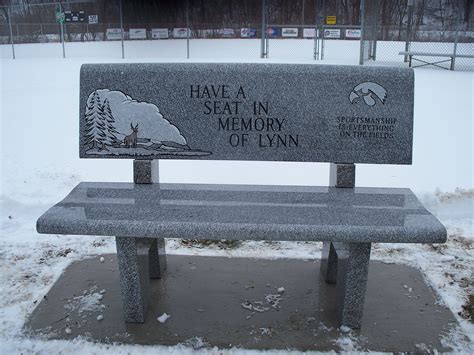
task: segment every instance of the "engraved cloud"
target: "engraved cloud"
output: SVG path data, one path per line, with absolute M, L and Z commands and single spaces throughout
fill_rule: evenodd
M 176 126 L 170 123 L 161 113 L 159 109 L 156 105 L 146 102 L 140 102 L 125 94 L 123 92 L 105 89 L 95 90 L 99 95 L 102 102 L 106 99 L 108 100 L 115 120 L 116 129 L 119 134 L 118 138 L 122 139 L 131 132 L 130 125 L 138 125 L 139 132 L 137 137 L 149 139 L 154 143 L 173 142 L 186 147 L 187 141 Z

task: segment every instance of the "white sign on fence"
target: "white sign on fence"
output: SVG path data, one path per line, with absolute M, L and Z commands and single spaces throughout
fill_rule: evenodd
M 312 28 L 304 28 L 303 31 L 303 37 L 306 38 L 312 38 L 316 37 L 316 29 Z M 318 31 L 319 33 L 319 30 Z
M 91 24 L 98 24 L 98 15 L 89 15 L 88 18 L 88 23 Z
M 152 38 L 153 39 L 168 39 L 169 37 L 169 33 L 167 28 L 153 28 L 151 32 Z
M 324 38 L 340 38 L 341 34 L 341 30 L 339 29 L 325 29 L 324 32 Z
M 122 37 L 122 32 L 120 28 L 109 28 L 108 30 L 107 28 L 106 36 L 107 40 L 120 40 Z
M 241 38 L 252 38 L 256 37 L 256 32 L 257 30 L 253 28 L 241 28 Z
M 187 28 L 174 28 L 173 31 L 173 37 L 176 38 L 187 38 L 187 34 L 188 30 Z
M 345 34 L 345 38 L 347 38 L 360 39 L 361 35 L 361 30 L 359 29 L 346 29 Z
M 298 28 L 282 28 L 282 37 L 298 37 Z
M 233 37 L 235 36 L 235 32 L 234 29 L 230 28 L 224 28 L 220 30 L 219 29 L 219 33 L 223 36 L 221 37 Z
M 129 38 L 132 39 L 146 39 L 147 37 L 146 33 L 146 29 L 142 28 L 130 28 L 129 33 Z

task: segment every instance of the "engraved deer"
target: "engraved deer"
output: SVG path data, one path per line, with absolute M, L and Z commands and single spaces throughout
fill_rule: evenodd
M 132 133 L 129 135 L 125 136 L 123 141 L 127 149 L 128 148 L 136 148 L 137 146 L 138 125 L 138 122 L 135 127 L 134 127 L 131 122 L 130 126 L 132 130 Z

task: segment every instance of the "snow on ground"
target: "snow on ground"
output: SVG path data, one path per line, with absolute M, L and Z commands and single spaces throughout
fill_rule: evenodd
M 78 155 L 79 66 L 87 62 L 120 62 L 120 43 L 116 42 L 66 44 L 68 58 L 62 59 L 59 44 L 32 44 L 16 46 L 18 60 L 9 60 L 11 46 L 0 46 L 1 177 L 0 196 L 0 353 L 53 352 L 81 353 L 85 351 L 99 353 L 193 353 L 190 344 L 174 347 L 114 346 L 88 343 L 84 338 L 73 341 L 48 341 L 27 339 L 21 333 L 21 328 L 26 319 L 66 267 L 75 260 L 114 252 L 114 238 L 40 235 L 35 232 L 35 220 L 53 204 L 59 201 L 80 181 L 132 181 L 132 162 L 124 160 L 79 160 Z M 443 341 L 464 352 L 474 352 L 474 324 L 465 319 L 463 307 L 474 290 L 472 275 L 474 262 L 473 241 L 474 198 L 473 157 L 473 73 L 453 72 L 431 69 L 415 70 L 415 109 L 414 162 L 412 166 L 386 166 L 358 165 L 357 180 L 359 186 L 410 187 L 420 199 L 448 228 L 448 244 L 442 245 L 375 244 L 372 258 L 416 266 L 422 271 L 428 283 L 437 291 L 440 301 L 448 306 L 462 325 Z M 249 162 L 161 161 L 160 178 L 163 182 L 323 185 L 328 183 L 328 165 L 307 163 Z M 276 54 L 268 60 L 259 59 L 259 42 L 255 40 L 197 40 L 190 43 L 194 61 L 293 62 L 313 63 L 311 40 L 289 51 L 281 51 L 288 44 L 271 41 L 270 53 Z M 280 243 L 245 242 L 230 250 L 213 246 L 201 248 L 184 245 L 176 240 L 168 240 L 168 252 L 178 254 L 238 256 L 266 258 L 319 258 L 321 243 Z M 141 42 L 125 43 L 127 61 L 186 61 L 185 41 Z M 330 43 L 332 56 L 321 64 L 356 64 L 358 55 L 353 43 L 335 42 Z M 357 350 L 357 336 L 343 334 L 334 349 Z M 93 293 L 75 301 L 97 306 L 97 295 Z M 215 353 L 218 349 L 204 349 L 201 353 Z M 463 334 L 471 338 L 469 343 L 462 341 Z M 237 348 L 228 353 L 241 353 Z

